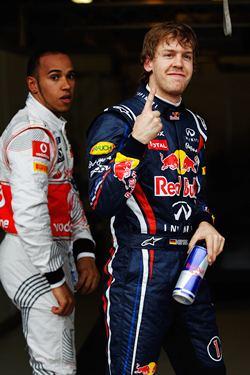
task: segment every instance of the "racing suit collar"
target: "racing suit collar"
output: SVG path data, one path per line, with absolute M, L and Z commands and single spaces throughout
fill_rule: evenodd
M 167 111 L 178 111 L 180 112 L 186 107 L 181 99 L 181 102 L 176 105 L 156 96 L 155 96 L 154 100 L 153 107 L 154 110 L 158 110 L 162 113 L 163 113 Z M 146 99 L 148 95 L 149 91 L 146 86 L 147 85 L 140 85 L 138 89 L 136 95 L 137 98 L 145 103 Z
M 182 101 L 182 97 L 178 103 L 174 103 L 163 98 L 158 95 L 155 95 L 157 98 L 166 103 L 171 105 L 172 106 L 177 107 L 175 108 L 179 107 Z M 148 84 L 146 85 L 146 89 L 149 93 L 150 92 L 150 88 Z
M 52 111 L 51 113 L 51 111 L 36 100 L 30 92 L 26 100 L 26 105 L 29 111 L 33 114 L 36 119 L 37 117 L 44 122 L 49 122 L 50 124 L 54 124 L 56 127 L 60 129 L 65 127 L 67 121 L 61 116 L 59 119 Z

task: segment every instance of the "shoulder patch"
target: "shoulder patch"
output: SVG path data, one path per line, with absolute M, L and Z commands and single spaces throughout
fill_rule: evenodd
M 99 155 L 108 154 L 112 152 L 115 147 L 115 144 L 111 143 L 112 142 L 108 142 L 102 141 L 104 142 L 99 142 L 94 145 L 91 149 L 90 152 L 91 155 Z
M 32 143 L 32 155 L 35 157 L 37 157 L 45 159 L 49 161 L 50 159 L 50 147 L 49 143 L 40 141 L 37 141 L 33 140 Z

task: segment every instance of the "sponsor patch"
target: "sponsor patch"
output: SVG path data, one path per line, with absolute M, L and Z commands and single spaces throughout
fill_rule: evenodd
M 93 146 L 90 151 L 90 154 L 93 155 L 100 155 L 107 154 L 111 153 L 115 146 L 113 143 L 109 142 L 99 142 Z
M 160 150 L 166 151 L 169 150 L 168 144 L 166 138 L 165 140 L 155 139 L 153 140 L 151 140 L 148 145 L 148 149 L 157 151 Z
M 62 149 L 60 148 L 58 148 L 58 154 L 57 163 L 59 163 L 65 160 Z
M 50 160 L 50 148 L 49 143 L 45 142 L 37 141 L 32 141 L 32 155 L 35 157 L 39 157 L 48 160 Z
M 151 238 L 147 239 L 141 243 L 141 246 L 154 246 L 156 242 L 160 241 L 163 238 L 155 238 L 153 235 Z
M 177 170 L 179 175 L 180 174 L 182 175 L 188 172 L 190 172 L 197 173 L 198 167 L 200 163 L 199 158 L 196 154 L 193 159 L 188 156 L 184 150 L 177 150 L 173 153 L 172 153 L 165 157 L 161 152 L 160 154 L 160 158 L 162 163 L 161 170 L 171 169 L 172 170 Z
M 119 162 L 114 164 L 114 176 L 118 178 L 118 180 L 123 181 L 125 181 L 125 178 L 127 178 L 131 176 L 132 165 L 132 161 L 128 160 L 128 161 Z
M 110 167 L 107 165 L 100 165 L 98 166 L 92 170 L 91 169 L 90 175 L 91 179 L 93 175 L 96 174 L 102 173 L 107 171 L 107 169 L 108 171 Z
M 154 176 L 154 195 L 157 196 L 180 196 L 182 187 L 183 189 L 183 197 L 197 198 L 196 197 L 196 195 L 198 191 L 199 191 L 198 186 L 197 178 L 194 177 L 192 182 L 189 181 L 188 178 L 184 177 L 183 181 L 179 175 L 178 180 L 178 182 L 176 182 L 168 181 L 165 176 Z
M 157 366 L 155 362 L 151 362 L 147 365 L 141 366 L 138 364 L 136 366 L 136 370 L 135 368 L 134 374 L 151 375 L 152 375 L 156 374 Z
M 98 159 L 93 161 L 94 162 L 90 161 L 89 162 L 88 169 L 89 167 L 89 169 L 95 166 L 100 166 L 104 164 L 105 162 L 109 162 L 112 158 L 111 156 L 107 156 L 109 157 L 99 158 Z
M 215 361 L 217 362 L 221 360 L 222 358 L 221 342 L 219 337 L 218 336 L 214 336 L 210 341 L 207 347 L 207 351 L 210 358 Z
M 169 244 L 172 245 L 180 245 L 178 246 L 182 245 L 186 245 L 184 246 L 188 245 L 188 240 L 186 239 L 169 239 Z
M 127 162 L 131 162 L 131 169 L 133 169 L 137 167 L 140 161 L 139 159 L 128 157 L 118 152 L 116 155 L 115 162 L 116 163 Z
M 0 183 L 0 208 L 2 208 L 5 204 L 5 198 L 3 192 L 2 186 Z
M 180 118 L 180 113 L 178 112 L 173 112 L 171 113 L 169 118 L 171 119 L 169 120 L 178 121 Z
M 4 229 L 2 230 L 7 230 L 9 226 L 9 220 L 7 219 L 0 219 L 0 227 Z
M 36 172 L 40 172 L 48 174 L 48 169 L 47 165 L 43 164 L 44 163 L 33 162 L 33 170 Z

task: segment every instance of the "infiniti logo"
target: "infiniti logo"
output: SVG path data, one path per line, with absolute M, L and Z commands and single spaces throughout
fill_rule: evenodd
M 190 128 L 186 128 L 186 132 L 187 136 L 193 137 L 195 134 L 195 130 L 194 130 Z
M 179 220 L 181 215 L 184 214 L 185 218 L 185 220 L 189 220 L 187 219 L 190 218 L 192 211 L 191 207 L 184 201 L 180 201 L 175 203 L 171 206 L 174 208 L 175 207 L 176 214 L 175 212 L 174 214 L 175 220 Z

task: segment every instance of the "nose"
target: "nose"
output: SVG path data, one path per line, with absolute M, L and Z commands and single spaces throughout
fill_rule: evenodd
M 65 90 L 69 90 L 71 87 L 70 81 L 67 77 L 63 77 L 62 80 L 62 89 Z
M 176 54 L 173 62 L 173 66 L 178 67 L 179 67 L 179 68 L 183 66 L 183 59 L 181 54 Z

